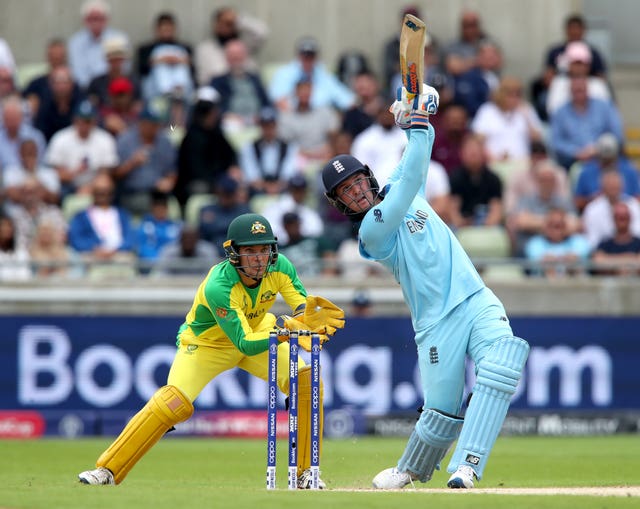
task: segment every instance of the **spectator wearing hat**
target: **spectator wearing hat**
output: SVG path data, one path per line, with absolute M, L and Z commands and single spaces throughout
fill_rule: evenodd
M 121 37 L 128 41 L 126 34 L 109 26 L 110 10 L 109 4 L 103 0 L 86 0 L 81 7 L 81 14 L 84 27 L 69 38 L 68 45 L 69 62 L 74 79 L 82 89 L 86 89 L 93 78 L 106 73 L 108 68 L 103 45 L 105 41 L 113 37 Z
M 624 138 L 622 118 L 618 108 L 610 101 L 589 97 L 587 79 L 583 77 L 574 77 L 570 79 L 571 100 L 559 108 L 552 116 L 550 127 L 550 145 L 555 159 L 568 171 L 575 162 L 583 162 L 596 156 L 596 140 L 603 134 L 607 132 L 614 134 L 620 144 Z
M 286 189 L 288 180 L 298 171 L 296 165 L 299 151 L 295 145 L 287 142 L 278 137 L 277 125 L 278 115 L 277 110 L 272 107 L 265 107 L 260 112 L 259 118 L 260 136 L 255 142 L 248 142 L 240 150 L 239 159 L 244 181 L 249 187 L 249 194 L 279 194 Z
M 214 192 L 216 199 L 214 203 L 209 205 L 205 205 L 200 211 L 198 217 L 198 229 L 200 238 L 209 242 L 217 248 L 219 257 L 224 257 L 225 253 L 223 248 L 223 244 L 226 239 L 227 230 L 232 220 L 242 214 L 249 213 L 250 209 L 243 197 L 238 181 L 228 176 L 224 175 L 215 183 Z
M 112 135 L 105 130 L 97 126 L 98 116 L 96 107 L 86 99 L 79 103 L 74 112 L 72 125 L 57 132 L 50 141 L 45 158 L 48 164 L 57 171 L 61 185 L 62 198 L 71 193 L 89 194 L 92 180 L 101 170 L 110 171 L 118 165 L 118 157 L 115 141 Z
M 330 72 L 318 57 L 320 49 L 316 39 L 307 36 L 300 39 L 296 46 L 297 58 L 277 68 L 274 74 L 269 87 L 269 94 L 271 99 L 281 111 L 292 111 L 299 105 L 296 91 L 301 82 L 309 82 L 312 90 L 309 104 L 313 108 L 335 108 L 344 112 L 355 103 L 355 96 L 352 90 L 338 79 L 336 75 Z
M 566 72 L 557 73 L 550 82 L 546 100 L 547 116 L 552 117 L 559 107 L 567 103 L 571 97 L 571 80 L 575 78 L 581 78 L 586 80 L 588 97 L 605 101 L 611 101 L 612 95 L 606 80 L 602 77 L 589 75 L 592 58 L 591 50 L 585 42 L 577 41 L 567 44 L 564 53 L 559 57 Z
M 596 156 L 582 164 L 576 183 L 574 198 L 576 207 L 581 213 L 589 202 L 602 193 L 602 180 L 604 173 L 611 170 L 619 172 L 622 179 L 622 192 L 631 197 L 640 198 L 640 175 L 638 170 L 627 157 L 622 154 L 618 140 L 612 133 L 603 133 L 596 141 Z
M 256 125 L 261 109 L 271 105 L 261 78 L 259 74 L 250 70 L 249 61 L 249 56 L 246 44 L 240 39 L 234 39 L 225 44 L 224 51 L 228 66 L 228 72 L 212 79 L 211 84 L 220 94 L 220 105 L 224 125 L 251 126 Z
M 306 237 L 319 237 L 323 234 L 324 226 L 321 218 L 317 211 L 306 203 L 309 197 L 309 188 L 307 180 L 302 174 L 297 174 L 289 179 L 287 189 L 277 200 L 267 206 L 262 214 L 268 219 L 279 242 L 287 243 L 289 239 L 288 234 L 284 226 L 284 215 L 288 212 L 294 212 L 299 216 L 301 224 L 301 233 Z
M 141 103 L 134 98 L 135 91 L 135 87 L 132 81 L 123 75 L 112 80 L 108 87 L 108 101 L 99 108 L 101 126 L 111 133 L 116 138 L 130 127 L 137 121 L 141 107 Z
M 550 47 L 547 52 L 545 58 L 545 66 L 554 74 L 566 71 L 566 63 L 563 59 L 568 45 L 574 42 L 581 42 L 587 44 L 591 56 L 590 61 L 589 75 L 605 78 L 607 69 L 604 59 L 598 50 L 594 46 L 589 44 L 585 39 L 586 31 L 588 27 L 585 18 L 579 14 L 572 13 L 565 18 L 564 26 L 565 40 Z
M 225 74 L 229 71 L 227 59 L 224 53 L 224 46 L 231 40 L 240 39 L 246 44 L 250 57 L 248 64 L 250 70 L 257 72 L 258 68 L 255 58 L 259 50 L 263 47 L 269 32 L 268 28 L 263 21 L 245 14 L 240 14 L 232 7 L 226 6 L 215 10 L 211 17 L 211 35 L 197 45 L 195 51 L 195 62 L 197 82 L 198 86 L 207 86 L 213 78 Z
M 121 36 L 115 36 L 105 40 L 103 44 L 104 51 L 108 66 L 107 71 L 91 80 L 87 89 L 87 97 L 99 108 L 106 104 L 110 98 L 109 89 L 110 84 L 115 80 L 121 78 L 127 79 L 133 86 L 133 94 L 136 99 L 140 99 L 140 93 L 137 81 L 129 71 L 130 67 L 130 50 L 127 39 Z
M 69 66 L 61 65 L 51 71 L 49 83 L 50 87 L 50 91 L 42 96 L 42 101 L 39 105 L 37 112 L 33 121 L 33 125 L 42 132 L 48 143 L 56 132 L 71 125 L 73 118 L 73 113 L 79 104 L 84 98 L 84 94 L 73 80 Z
M 126 209 L 133 215 L 139 217 L 150 211 L 151 201 L 151 196 L 154 191 L 169 193 L 173 191 L 176 180 L 176 150 L 168 136 L 163 130 L 166 114 L 156 104 L 146 103 L 140 113 L 138 120 L 134 125 L 117 138 L 117 147 L 120 163 L 114 171 L 117 187 L 117 203 Z
M 241 171 L 237 165 L 237 154 L 227 139 L 220 126 L 219 94 L 211 87 L 202 87 L 197 90 L 196 99 L 186 131 L 178 150 L 178 160 L 177 164 L 178 174 L 174 193 L 183 208 L 189 196 L 195 194 L 212 193 L 215 183 L 222 175 L 227 174 L 241 181 Z

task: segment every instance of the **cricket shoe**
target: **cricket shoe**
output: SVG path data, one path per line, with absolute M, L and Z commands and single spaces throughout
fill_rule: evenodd
M 372 482 L 374 488 L 387 490 L 396 489 L 400 489 L 409 484 L 413 484 L 413 480 L 411 476 L 408 472 L 400 472 L 396 467 L 389 468 L 382 471 L 375 476 Z
M 462 488 L 469 489 L 474 487 L 474 479 L 478 479 L 477 478 L 476 474 L 472 467 L 465 465 L 460 465 L 456 471 L 450 478 L 447 484 L 449 488 L 457 489 Z
M 82 472 L 78 475 L 79 481 L 82 483 L 92 485 L 114 485 L 115 483 L 113 473 L 105 467 L 99 467 L 95 469 Z
M 312 489 L 312 482 L 313 478 L 311 469 L 307 467 L 298 478 L 297 485 L 298 489 Z M 322 479 L 318 478 L 318 485 L 319 489 L 326 489 L 326 484 Z

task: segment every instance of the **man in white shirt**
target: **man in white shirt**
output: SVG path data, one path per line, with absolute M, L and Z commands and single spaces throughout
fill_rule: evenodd
M 96 126 L 97 120 L 97 111 L 90 101 L 86 100 L 80 103 L 75 111 L 72 125 L 59 131 L 54 135 L 49 144 L 46 157 L 47 164 L 53 167 L 58 173 L 62 187 L 62 196 L 76 192 L 85 194 L 89 192 L 89 184 L 98 171 L 103 169 L 110 170 L 118 164 L 118 159 L 115 140 L 112 135 L 103 129 Z
M 631 218 L 630 225 L 631 234 L 640 238 L 640 202 L 635 198 L 624 194 L 622 177 L 618 171 L 614 169 L 603 172 L 601 180 L 602 193 L 585 207 L 582 217 L 584 231 L 590 246 L 594 249 L 604 240 L 615 235 L 615 225 L 613 219 L 613 206 L 620 201 L 628 206 Z

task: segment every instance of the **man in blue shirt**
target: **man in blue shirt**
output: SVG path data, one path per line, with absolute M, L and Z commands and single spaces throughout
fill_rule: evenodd
M 420 417 L 396 466 L 382 471 L 373 480 L 373 486 L 380 489 L 398 489 L 416 480 L 427 482 L 457 437 L 458 442 L 448 467 L 451 475 L 447 485 L 452 488 L 473 488 L 475 479 L 481 477 L 521 375 L 529 350 L 527 342 L 514 336 L 502 304 L 484 284 L 469 258 L 451 231 L 426 201 L 424 189 L 435 133 L 428 116 L 437 111 L 438 95 L 435 89 L 424 85 L 415 110 L 404 88 L 391 109 L 399 126 L 404 128 L 409 140 L 400 163 L 381 192 L 371 170 L 351 155 L 340 155 L 330 160 L 322 169 L 322 178 L 328 200 L 340 211 L 359 223 L 359 246 L 362 257 L 377 261 L 389 269 L 399 284 L 411 313 L 423 389 L 424 403 Z M 465 355 L 475 362 L 477 378 L 465 417 L 461 415 L 465 377 Z
M 298 43 L 297 48 L 298 58 L 283 65 L 276 70 L 270 83 L 269 92 L 272 101 L 282 110 L 289 110 L 295 107 L 295 90 L 298 83 L 302 80 L 310 81 L 312 85 L 311 107 L 315 108 L 324 107 L 332 107 L 344 112 L 355 103 L 355 94 L 333 74 L 328 70 L 324 64 L 318 61 L 319 46 L 316 40 L 310 37 L 303 37 Z

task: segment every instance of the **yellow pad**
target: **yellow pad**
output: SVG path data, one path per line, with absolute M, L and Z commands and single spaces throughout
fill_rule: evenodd
M 118 437 L 104 453 L 97 460 L 96 466 L 108 468 L 114 475 L 115 483 L 119 484 L 142 456 L 174 425 L 186 420 L 193 414 L 194 408 L 190 400 L 177 388 L 169 384 L 160 388 L 147 403 L 129 422 Z
M 311 366 L 305 366 L 300 369 L 299 374 L 298 428 L 298 477 L 305 470 L 310 467 L 311 459 L 311 432 L 312 428 L 311 417 Z M 323 430 L 323 383 L 321 377 L 320 382 L 319 428 L 320 454 L 322 450 Z

